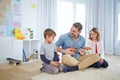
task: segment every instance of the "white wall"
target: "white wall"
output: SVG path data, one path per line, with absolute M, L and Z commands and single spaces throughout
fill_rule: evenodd
M 6 62 L 6 58 L 9 57 L 13 57 L 12 53 L 13 47 L 12 48 L 13 42 L 12 38 L 13 39 L 12 37 L 0 37 L 0 63 Z
M 38 7 L 37 2 L 39 0 L 21 0 L 21 18 L 22 22 L 21 20 L 22 26 L 20 27 L 24 29 L 27 28 L 32 28 L 33 30 L 33 32 L 34 38 L 38 38 L 39 33 L 38 35 L 37 32 L 38 34 L 37 30 L 38 32 L 37 26 L 38 28 L 38 21 L 37 23 L 38 19 L 38 13 L 37 15 L 38 11 L 37 13 L 38 9 L 37 11 Z

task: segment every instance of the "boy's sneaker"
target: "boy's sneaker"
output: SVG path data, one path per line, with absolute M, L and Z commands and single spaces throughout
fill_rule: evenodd
M 44 72 L 43 69 L 45 67 L 41 67 L 40 70 L 40 71 Z
M 59 67 L 59 72 L 63 72 L 64 69 L 64 65 L 59 65 L 58 69 Z
M 63 71 L 64 73 L 68 72 L 68 67 L 66 66 L 65 65 Z
M 65 72 L 63 73 L 68 72 L 68 67 L 64 65 L 59 65 L 59 72 Z

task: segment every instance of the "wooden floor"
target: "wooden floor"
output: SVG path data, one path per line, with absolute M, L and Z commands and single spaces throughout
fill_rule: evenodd
M 30 80 L 30 77 L 40 74 L 41 72 L 39 69 L 40 65 L 40 61 L 36 61 L 38 62 L 34 62 L 20 65 L 15 66 L 15 65 L 1 64 L 0 65 L 0 80 Z

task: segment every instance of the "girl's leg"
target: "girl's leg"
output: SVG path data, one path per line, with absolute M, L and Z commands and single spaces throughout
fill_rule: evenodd
M 90 67 L 99 68 L 101 67 L 101 65 L 99 61 L 95 63 L 90 66 Z
M 101 66 L 101 67 L 106 68 L 108 67 L 108 63 L 105 59 L 103 63 Z

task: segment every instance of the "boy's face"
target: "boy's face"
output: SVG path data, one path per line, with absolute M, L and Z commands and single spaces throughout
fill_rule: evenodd
M 51 35 L 53 36 L 47 36 L 46 39 L 48 43 L 52 43 L 53 39 L 54 41 L 55 35 Z

